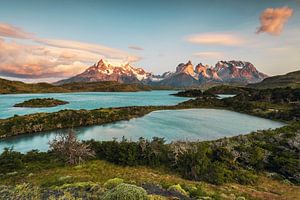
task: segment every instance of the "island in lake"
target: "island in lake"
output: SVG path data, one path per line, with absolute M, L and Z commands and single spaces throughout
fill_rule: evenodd
M 24 101 L 25 102 L 15 104 L 14 107 L 26 107 L 33 108 L 50 107 L 56 107 L 56 106 L 68 104 L 69 102 L 56 99 L 52 98 L 35 98 L 37 99 L 32 99 Z

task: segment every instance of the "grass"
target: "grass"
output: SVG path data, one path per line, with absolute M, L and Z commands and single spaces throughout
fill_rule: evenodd
M 272 199 L 276 200 L 283 199 L 297 199 L 300 195 L 300 187 L 267 178 L 264 175 L 260 176 L 259 185 L 242 185 L 230 183 L 218 186 L 202 182 L 189 181 L 181 178 L 177 175 L 166 171 L 163 169 L 153 169 L 146 167 L 126 167 L 115 165 L 105 161 L 95 160 L 79 166 L 70 166 L 58 167 L 46 170 L 42 170 L 33 174 L 20 176 L 20 174 L 16 174 L 15 176 L 11 176 L 6 179 L 0 179 L 2 184 L 13 185 L 24 183 L 29 183 L 36 186 L 43 187 L 50 187 L 54 188 L 66 184 L 79 184 L 86 182 L 98 183 L 102 185 L 108 180 L 114 178 L 122 178 L 127 183 L 139 185 L 143 183 L 152 183 L 161 185 L 166 188 L 171 187 L 169 186 L 179 184 L 184 187 L 193 187 L 201 185 L 204 194 L 209 196 L 220 195 L 225 199 L 230 199 L 233 195 L 237 196 L 243 196 L 249 199 Z

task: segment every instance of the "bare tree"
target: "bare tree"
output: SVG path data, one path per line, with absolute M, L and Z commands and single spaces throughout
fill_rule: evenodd
M 95 156 L 95 152 L 91 149 L 89 145 L 82 142 L 82 141 L 78 140 L 75 134 L 71 129 L 69 132 L 68 130 L 68 134 L 61 134 L 52 141 L 49 142 L 50 148 L 50 150 L 54 152 L 59 156 L 63 158 L 67 164 L 73 165 L 80 164 L 84 162 L 89 158 Z

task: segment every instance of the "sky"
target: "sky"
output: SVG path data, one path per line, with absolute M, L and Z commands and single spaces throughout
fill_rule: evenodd
M 81 72 L 100 59 L 105 59 L 113 64 L 128 63 L 159 75 L 166 71 L 174 71 L 178 64 L 190 60 L 195 64 L 201 63 L 213 66 L 220 60 L 237 60 L 248 61 L 254 64 L 258 70 L 270 75 L 284 74 L 291 71 L 300 70 L 300 0 L 165 0 L 153 0 L 149 1 L 133 0 L 123 1 L 111 0 L 107 1 L 97 0 L 74 1 L 70 0 L 19 0 L 0 0 L 0 77 L 28 82 L 53 81 L 72 76 Z

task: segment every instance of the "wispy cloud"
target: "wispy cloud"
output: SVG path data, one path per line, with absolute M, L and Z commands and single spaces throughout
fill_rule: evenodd
M 129 50 L 130 49 L 141 51 L 145 49 L 144 48 L 137 46 L 128 46 Z
M 24 39 L 28 39 L 33 38 L 34 34 L 27 32 L 20 28 L 15 26 L 9 25 L 11 24 L 0 23 L 0 36 L 13 38 Z
M 260 19 L 260 27 L 258 27 L 257 33 L 260 33 L 265 32 L 274 35 L 280 35 L 280 34 L 283 30 L 285 24 L 292 15 L 294 10 L 288 7 L 282 7 L 280 8 L 268 8 L 264 10 L 261 14 Z
M 238 36 L 233 34 L 221 33 L 205 33 L 201 34 L 197 34 L 188 36 L 185 38 L 188 42 L 196 44 L 202 44 L 215 45 L 219 45 L 234 46 L 242 44 L 244 42 L 242 38 Z
M 96 54 L 100 56 L 104 57 L 108 59 L 120 59 L 120 61 L 127 62 L 135 62 L 141 59 L 137 56 L 133 56 L 123 51 L 113 48 L 102 45 L 97 44 L 93 44 L 76 41 L 67 40 L 49 39 L 37 39 L 36 42 L 46 45 L 65 49 L 74 50 L 84 51 L 90 53 Z
M 9 25 L 5 25 L 1 24 L 0 29 L 0 36 L 5 37 L 0 39 L 0 75 L 13 77 L 24 78 L 59 78 L 71 76 L 80 73 L 90 65 L 101 59 L 111 60 L 115 63 L 120 63 L 135 62 L 142 58 L 133 55 L 121 50 L 98 44 L 93 44 L 76 41 L 52 39 L 45 39 L 33 37 L 33 34 L 28 33 L 19 28 Z M 26 44 L 19 41 L 15 41 L 11 38 L 26 39 L 30 40 L 32 44 Z M 4 38 L 10 38 L 9 40 Z
M 220 59 L 224 57 L 223 53 L 221 52 L 197 52 L 192 55 L 195 57 L 197 57 L 205 59 L 209 58 L 213 58 Z

